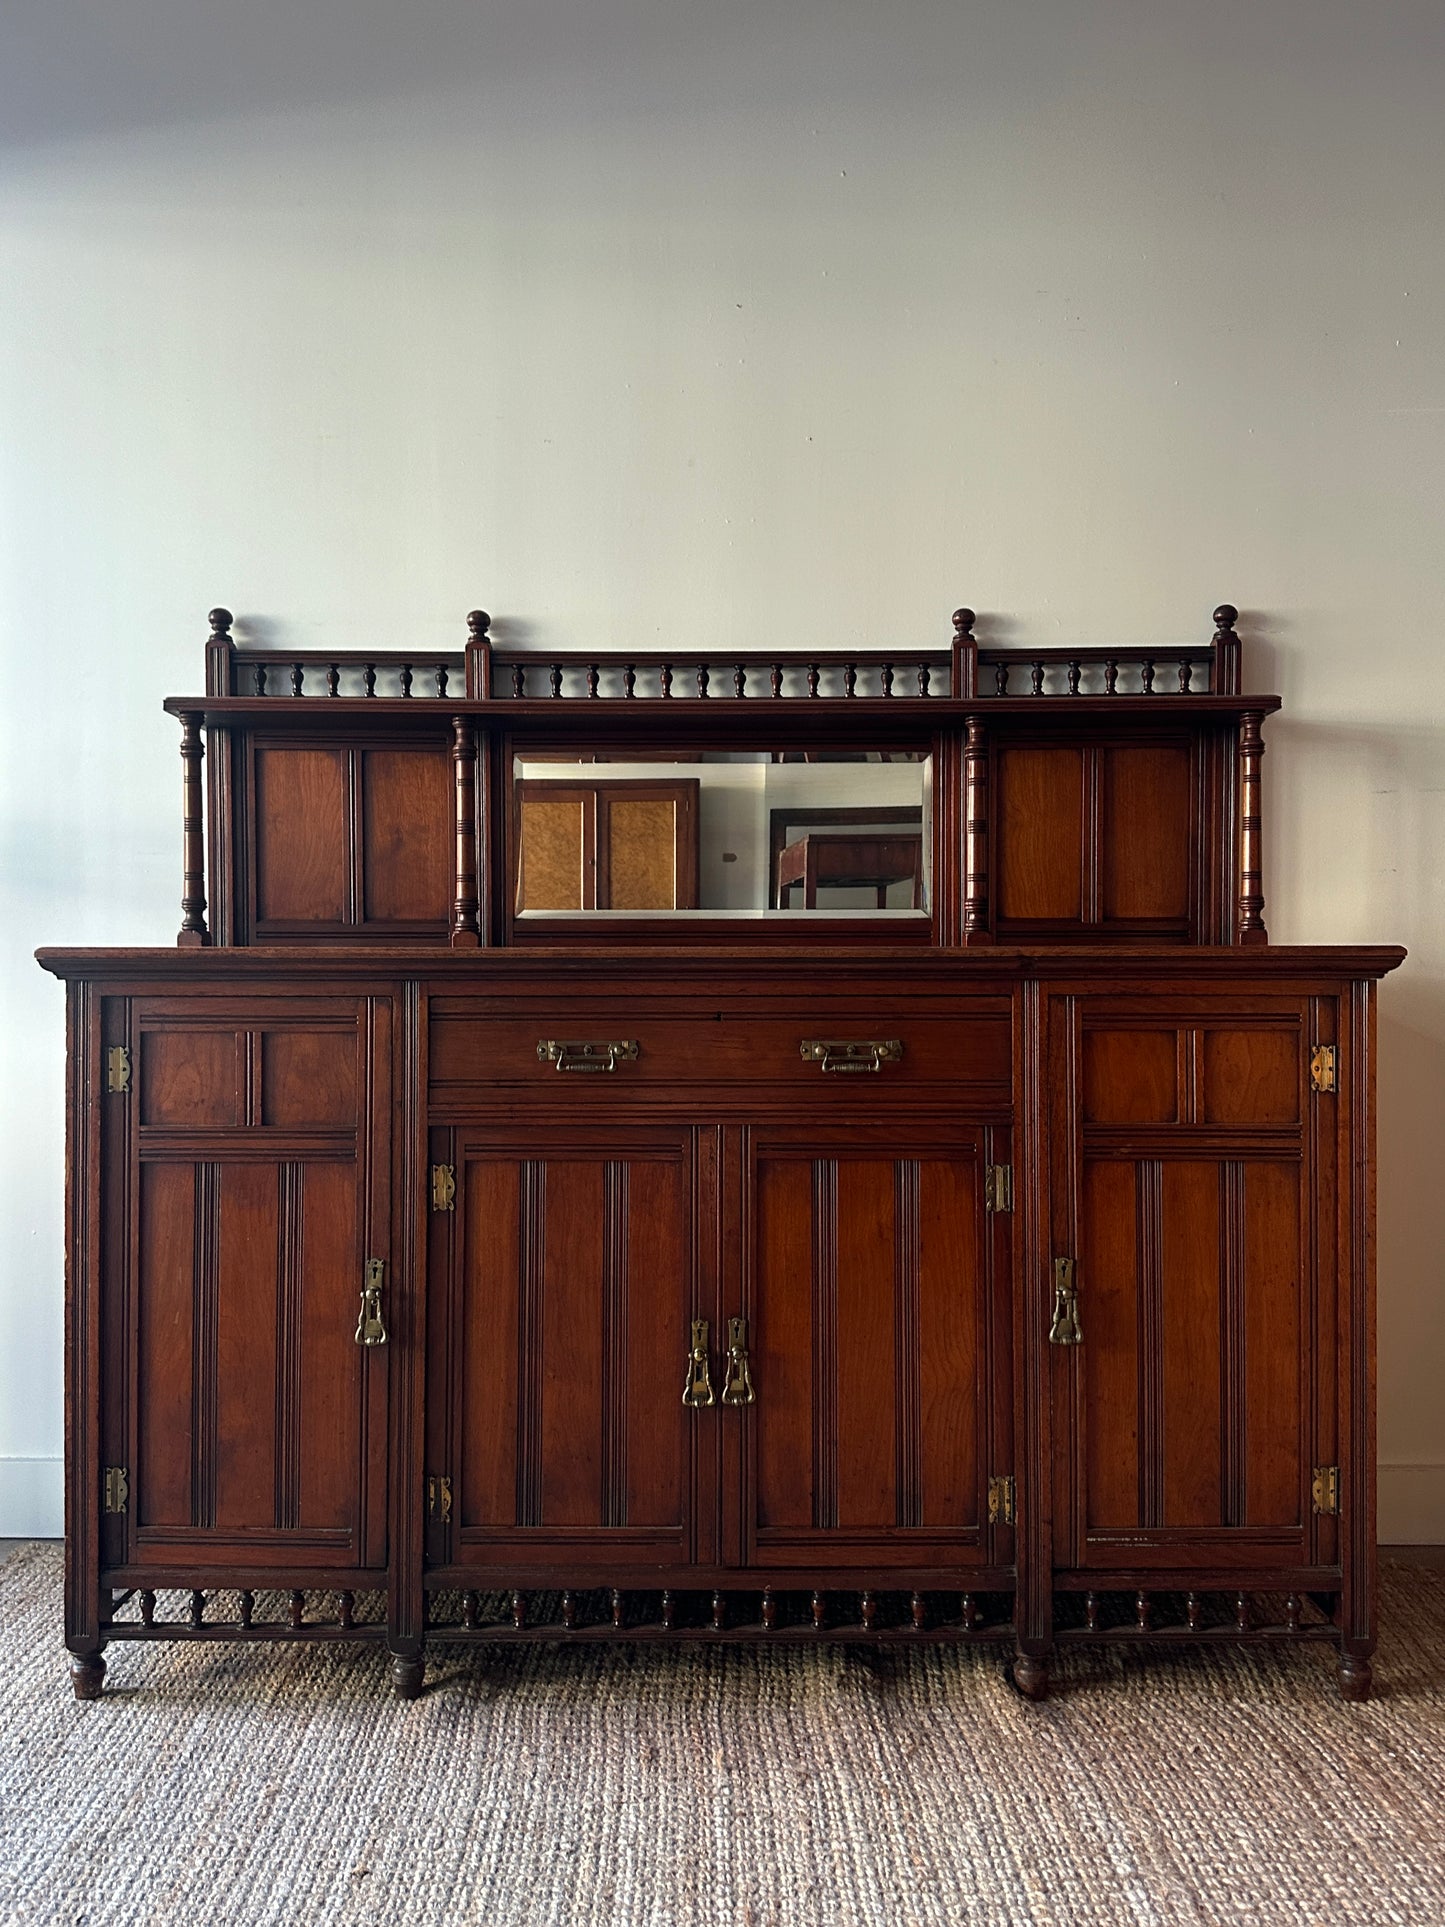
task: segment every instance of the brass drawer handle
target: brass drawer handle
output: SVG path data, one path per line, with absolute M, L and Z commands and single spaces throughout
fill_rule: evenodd
M 1084 1342 L 1078 1315 L 1075 1270 L 1076 1261 L 1072 1258 L 1059 1258 L 1054 1260 L 1054 1308 L 1049 1334 L 1049 1343 L 1065 1346 L 1075 1346 Z
M 385 1261 L 373 1258 L 366 1260 L 365 1281 L 361 1291 L 361 1309 L 354 1341 L 359 1345 L 368 1347 L 386 1344 L 388 1337 L 381 1311 L 381 1293 L 385 1277 Z
M 900 1062 L 903 1055 L 903 1045 L 900 1039 L 853 1041 L 803 1039 L 800 1045 L 800 1054 L 805 1061 L 818 1062 L 823 1072 L 861 1073 L 878 1073 L 885 1062 Z
M 688 1408 L 711 1407 L 715 1401 L 708 1354 L 709 1325 L 707 1320 L 693 1320 L 691 1326 L 691 1346 L 682 1402 Z
M 751 1376 L 747 1345 L 747 1321 L 739 1316 L 728 1320 L 727 1376 L 721 1400 L 724 1405 L 745 1406 L 755 1402 L 755 1392 Z
M 639 1054 L 639 1044 L 634 1040 L 566 1041 L 539 1039 L 536 1048 L 538 1061 L 552 1063 L 558 1072 L 613 1072 L 619 1061 L 635 1061 Z

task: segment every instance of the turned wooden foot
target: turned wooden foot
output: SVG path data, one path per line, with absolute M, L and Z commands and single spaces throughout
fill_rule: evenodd
M 74 1694 L 77 1700 L 96 1700 L 102 1696 L 103 1682 L 106 1670 L 106 1662 L 100 1653 L 88 1655 L 71 1654 L 70 1659 L 70 1670 Z
M 393 1654 L 391 1660 L 392 1677 L 395 1691 L 398 1697 L 405 1700 L 413 1700 L 419 1697 L 423 1691 L 425 1667 L 423 1658 L 419 1655 Z
M 1021 1694 L 1032 1701 L 1040 1701 L 1046 1698 L 1049 1690 L 1049 1667 L 1046 1659 L 1033 1654 L 1021 1653 L 1014 1659 L 1012 1670 L 1014 1683 Z
M 1339 1661 L 1338 1674 L 1339 1690 L 1342 1698 L 1351 1702 L 1365 1701 L 1370 1697 L 1372 1686 L 1372 1665 L 1368 1658 L 1344 1653 Z

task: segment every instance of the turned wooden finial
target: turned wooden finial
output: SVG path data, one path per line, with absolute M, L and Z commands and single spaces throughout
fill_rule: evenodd
M 1233 632 L 1239 613 L 1236 607 L 1228 603 L 1222 603 L 1214 609 L 1213 616 L 1217 635 Z
M 952 617 L 954 635 L 951 652 L 950 692 L 952 696 L 970 698 L 976 693 L 978 645 L 972 633 L 977 616 L 971 608 L 963 607 L 956 610 Z
M 1238 694 L 1241 682 L 1240 660 L 1241 654 L 1240 641 L 1234 628 L 1239 612 L 1231 603 L 1220 603 L 1213 612 L 1215 628 L 1212 640 L 1215 658 L 1212 691 L 1217 694 Z
M 472 610 L 467 617 L 467 625 L 471 637 L 479 641 L 488 637 L 491 619 L 489 613 L 483 610 Z
M 491 695 L 491 645 L 489 640 L 490 614 L 484 610 L 477 609 L 469 612 L 467 617 L 468 639 L 465 651 L 465 694 L 468 699 L 488 700 Z
M 208 620 L 213 638 L 228 636 L 234 620 L 232 612 L 224 607 L 216 607 L 209 611 Z
M 977 618 L 975 613 L 972 609 L 964 607 L 958 609 L 953 613 L 952 622 L 955 631 L 961 639 L 967 636 L 971 636 L 974 624 Z

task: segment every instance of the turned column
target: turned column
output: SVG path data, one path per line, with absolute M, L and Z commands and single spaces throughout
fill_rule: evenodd
M 480 942 L 475 820 L 475 771 L 476 755 L 474 735 L 467 718 L 455 715 L 452 720 L 454 733 L 453 754 L 455 777 L 455 855 L 453 915 L 450 940 L 453 947 L 477 947 Z
M 978 715 L 967 718 L 964 757 L 964 852 L 963 941 L 966 946 L 991 943 L 988 860 L 988 807 L 989 773 L 985 726 Z
M 180 752 L 183 764 L 183 895 L 181 901 L 183 918 L 177 941 L 178 947 L 201 947 L 209 942 L 205 917 L 206 903 L 204 869 L 204 810 L 201 772 L 203 749 L 200 713 L 188 710 L 181 715 L 182 734 Z
M 1240 817 L 1239 850 L 1239 891 L 1237 909 L 1237 942 L 1243 945 L 1263 945 L 1269 941 L 1263 916 L 1264 904 L 1262 858 L 1262 801 L 1261 766 L 1264 749 L 1261 731 L 1263 713 L 1250 711 L 1240 716 L 1238 746 L 1238 786 Z

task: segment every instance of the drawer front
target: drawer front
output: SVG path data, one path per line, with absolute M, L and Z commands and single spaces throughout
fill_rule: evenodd
M 831 1106 L 845 1093 L 887 1103 L 889 1093 L 967 1088 L 981 1102 L 1007 1104 L 1011 1085 L 1012 1015 L 1008 997 L 916 1001 L 879 1013 L 842 1000 L 797 1001 L 791 1008 L 773 1001 L 765 1012 L 561 997 L 524 1004 L 440 997 L 432 1001 L 429 1062 L 433 1100 L 464 1103 L 469 1093 L 506 1089 L 566 1102 L 592 1102 L 582 1087 L 597 1086 L 597 1095 L 626 1102 L 629 1093 L 676 1096 L 687 1090 L 790 1090 Z

